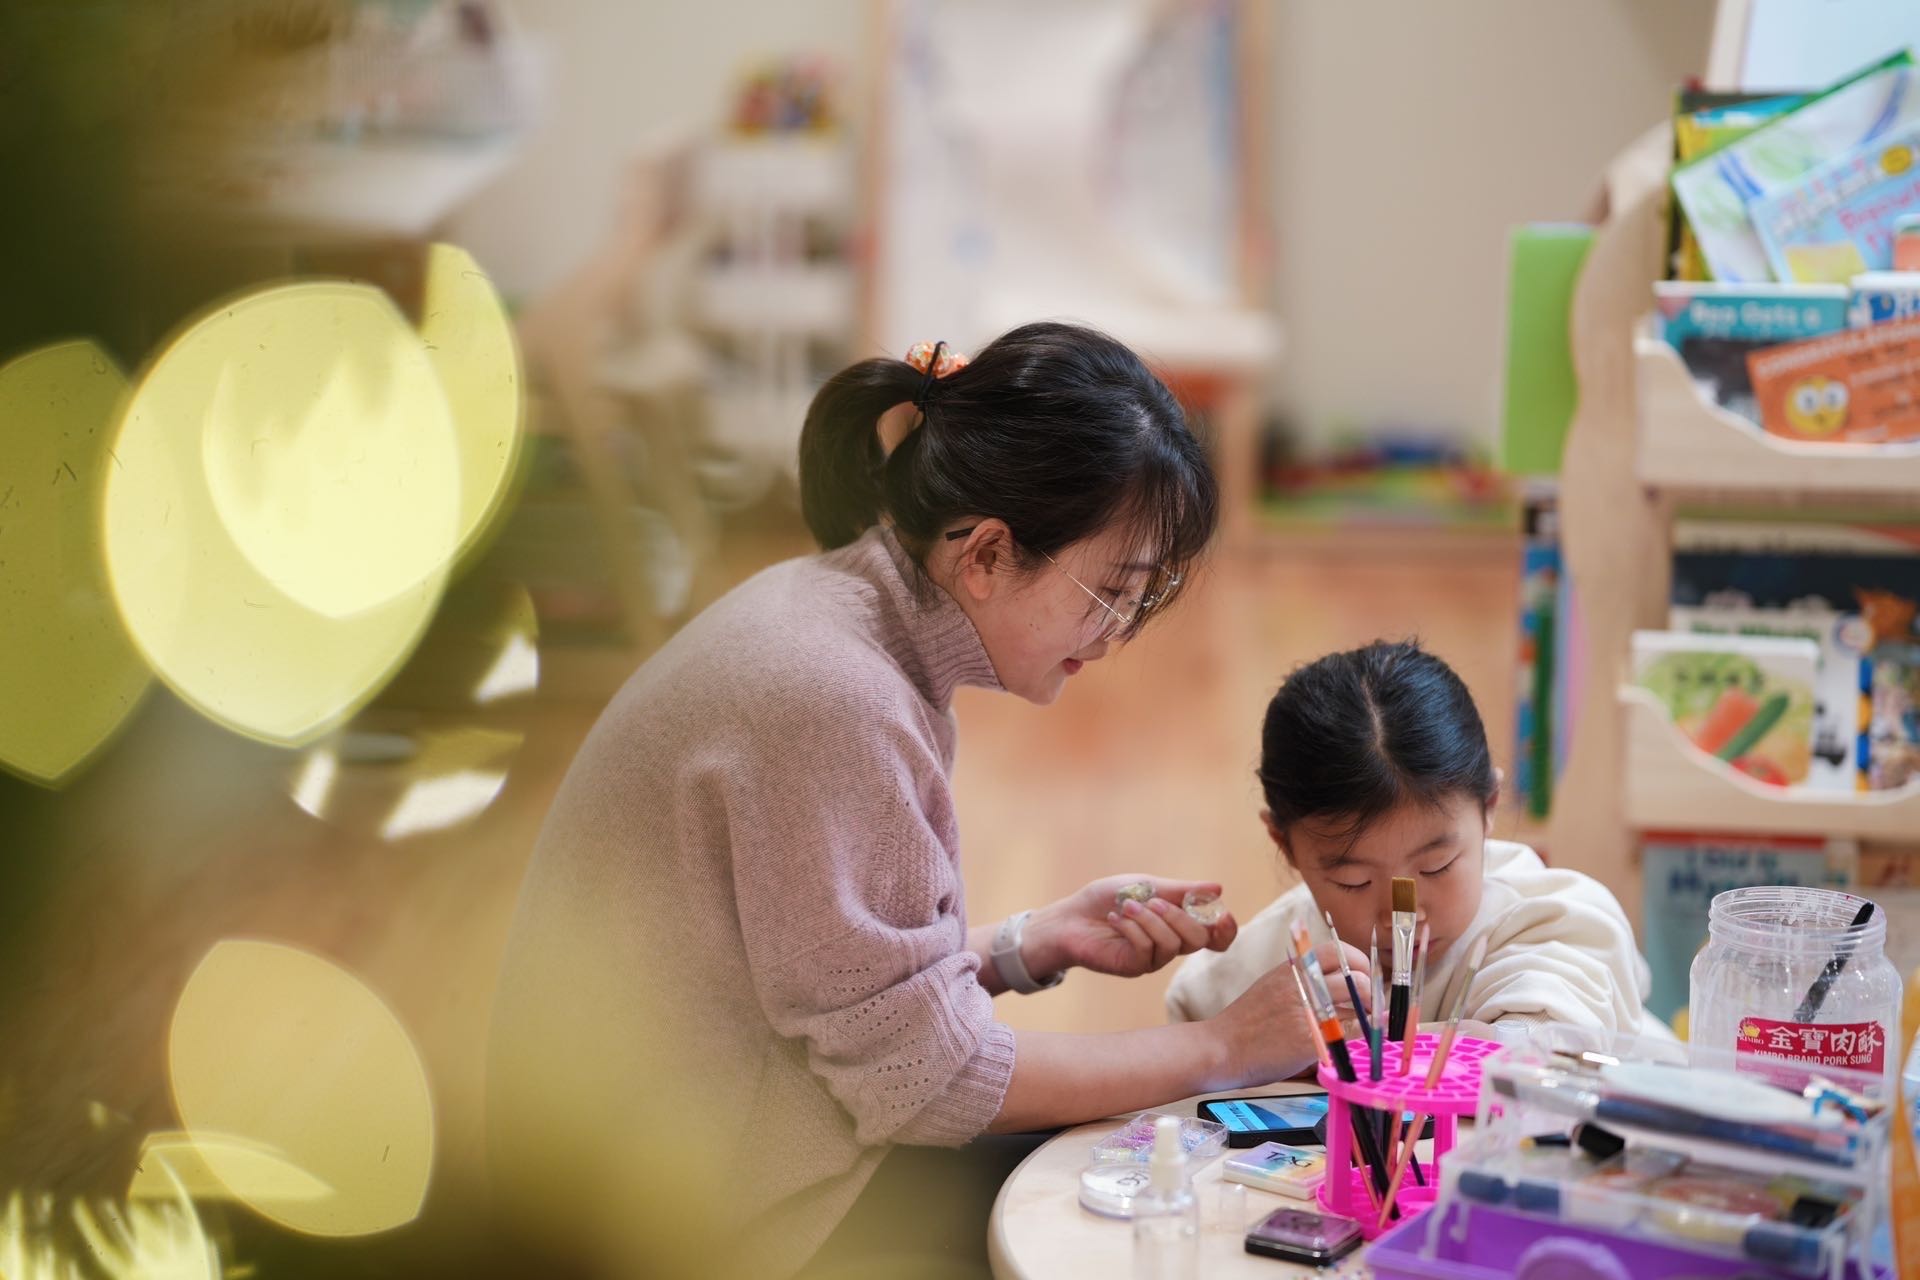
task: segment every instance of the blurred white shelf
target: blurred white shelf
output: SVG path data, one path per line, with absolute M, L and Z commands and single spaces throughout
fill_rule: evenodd
M 695 283 L 697 313 L 707 327 L 740 334 L 776 333 L 844 339 L 855 323 L 857 299 L 853 272 L 841 264 L 777 265 L 742 265 L 713 266 L 703 271 Z
M 1040 318 L 1058 318 L 1088 324 L 1113 336 L 1156 364 L 1179 371 L 1211 373 L 1265 373 L 1284 353 L 1284 334 L 1273 314 L 1249 308 L 1188 304 L 1150 305 L 1110 300 L 1050 298 L 1042 295 L 1003 294 L 983 301 L 980 319 L 989 336 Z
M 1763 784 L 1705 752 L 1686 739 L 1652 692 L 1633 686 L 1621 686 L 1617 694 L 1625 725 L 1624 803 L 1629 826 L 1642 830 L 1725 831 L 1761 834 L 1817 835 L 1866 839 L 1912 839 L 1920 830 L 1920 784 L 1889 792 L 1839 793 L 1802 787 L 1776 787 Z
M 1647 484 L 1679 493 L 1760 491 L 1920 497 L 1920 446 L 1802 442 L 1766 434 L 1757 424 L 1713 404 L 1696 385 L 1677 352 L 1643 325 L 1635 339 L 1640 425 L 1637 474 Z
M 624 395 L 649 396 L 692 387 L 701 387 L 711 375 L 715 362 L 702 345 L 684 333 L 667 331 L 615 349 L 600 364 L 600 381 L 607 389 Z
M 240 169 L 253 192 L 228 199 L 220 212 L 248 225 L 341 237 L 423 238 L 466 200 L 504 169 L 517 147 L 517 135 L 482 140 L 372 139 L 352 143 L 323 139 L 279 143 Z
M 694 177 L 694 197 L 700 206 L 714 212 L 758 212 L 769 209 L 797 215 L 834 215 L 851 211 L 857 190 L 853 151 L 845 142 L 832 137 L 776 136 L 766 138 L 728 139 L 700 149 Z

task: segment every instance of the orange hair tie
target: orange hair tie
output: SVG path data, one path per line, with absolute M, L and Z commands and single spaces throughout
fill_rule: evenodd
M 945 378 L 965 367 L 969 362 L 966 356 L 954 351 L 943 341 L 935 342 L 917 342 L 909 348 L 904 358 L 906 363 L 933 379 Z

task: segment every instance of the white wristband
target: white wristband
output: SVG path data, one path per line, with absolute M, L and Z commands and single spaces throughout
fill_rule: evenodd
M 1021 953 L 1025 923 L 1032 912 L 1023 910 L 1007 918 L 997 929 L 991 949 L 991 959 L 996 971 L 1007 988 L 1018 994 L 1031 994 L 1057 986 L 1064 980 L 1064 972 L 1056 973 L 1043 982 L 1036 982 L 1029 973 Z

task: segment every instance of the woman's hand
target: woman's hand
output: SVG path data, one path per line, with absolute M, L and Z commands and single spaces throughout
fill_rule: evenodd
M 1313 1027 L 1318 1020 L 1301 1003 L 1291 964 L 1281 964 L 1256 981 L 1245 993 L 1205 1024 L 1219 1035 L 1231 1087 L 1251 1087 L 1294 1078 L 1312 1066 L 1317 1056 Z M 1324 970 L 1332 975 L 1327 988 L 1343 1013 L 1350 1001 L 1339 971 L 1339 952 L 1332 942 L 1315 948 Z M 1366 975 L 1366 956 L 1350 946 L 1344 947 L 1349 962 L 1365 1000 L 1371 987 Z
M 1225 950 L 1237 933 L 1237 924 L 1228 912 L 1210 926 L 1199 923 L 1186 913 L 1182 904 L 1187 893 L 1198 890 L 1219 894 L 1219 884 L 1165 880 L 1153 876 L 1121 875 L 1098 880 L 1066 898 L 1036 911 L 1027 926 L 1024 948 L 1029 971 L 1039 978 L 1076 966 L 1111 975 L 1134 977 L 1158 970 L 1178 956 L 1204 949 Z M 1129 901 L 1117 908 L 1116 892 L 1126 885 L 1145 882 L 1156 895 L 1145 904 Z

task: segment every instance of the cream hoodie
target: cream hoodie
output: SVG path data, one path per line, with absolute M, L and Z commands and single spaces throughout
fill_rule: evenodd
M 1622 1034 L 1671 1039 L 1671 1031 L 1643 1005 L 1650 991 L 1650 972 L 1617 899 L 1598 881 L 1574 871 L 1548 867 L 1529 846 L 1491 839 L 1485 845 L 1485 885 L 1481 907 L 1460 940 L 1430 961 L 1422 1019 L 1435 1021 L 1452 1000 L 1473 939 L 1486 932 L 1489 950 L 1466 998 L 1463 1017 L 1517 1030 L 1551 1023 L 1570 1024 L 1605 1037 Z M 1331 940 L 1330 932 L 1306 885 L 1296 885 L 1246 923 L 1227 952 L 1199 952 L 1189 958 L 1175 976 L 1166 1000 L 1176 1022 L 1212 1017 L 1291 955 L 1290 928 L 1296 918 L 1306 924 L 1315 943 Z

